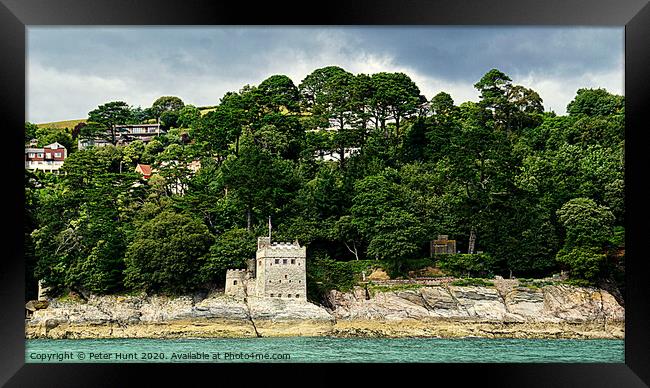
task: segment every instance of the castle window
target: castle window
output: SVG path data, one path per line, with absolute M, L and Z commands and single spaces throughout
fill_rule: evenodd
M 279 259 L 275 259 L 275 264 L 279 264 Z
M 272 283 L 271 279 L 270 281 L 269 279 L 269 283 Z
M 289 280 L 289 284 L 290 283 L 293 281 Z
M 261 267 L 262 264 L 262 261 L 260 260 L 259 259 L 258 263 Z
M 295 264 L 295 259 L 291 259 L 291 264 Z
M 274 294 L 272 293 L 269 295 L 272 297 L 274 297 Z
M 280 283 L 281 283 L 281 280 L 277 281 Z
M 233 285 L 237 285 L 237 280 L 233 280 Z
M 299 283 L 301 283 L 301 280 L 299 280 Z
M 283 264 L 287 264 L 287 259 L 283 259 Z
M 287 275 L 285 273 L 284 278 L 287 279 Z
M 298 298 L 299 298 L 299 294 L 296 294 L 295 297 Z

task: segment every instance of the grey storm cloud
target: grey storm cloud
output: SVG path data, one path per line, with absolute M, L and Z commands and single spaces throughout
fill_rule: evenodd
M 546 108 L 562 113 L 579 87 L 605 87 L 616 93 L 623 94 L 623 55 L 624 37 L 622 28 L 552 27 L 410 27 L 110 27 L 28 27 L 27 74 L 28 91 L 27 112 L 29 121 L 38 122 L 82 118 L 99 104 L 113 100 L 123 100 L 132 105 L 149 106 L 160 95 L 177 95 L 187 103 L 198 105 L 215 105 L 225 92 L 236 90 L 247 84 L 257 84 L 272 74 L 287 74 L 297 84 L 309 73 L 320 66 L 337 65 L 353 72 L 403 71 L 412 77 L 428 99 L 441 90 L 450 92 L 457 103 L 478 97 L 472 86 L 488 69 L 497 68 L 509 75 L 513 81 L 538 91 L 544 100 Z

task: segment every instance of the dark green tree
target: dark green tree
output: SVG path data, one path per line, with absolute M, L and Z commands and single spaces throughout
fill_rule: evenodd
M 152 219 L 142 222 L 136 230 L 133 240 L 129 245 L 125 254 L 125 285 L 133 290 L 160 291 L 168 293 L 182 293 L 198 288 L 200 284 L 200 270 L 204 264 L 206 255 L 213 242 L 213 238 L 208 229 L 201 221 L 189 215 L 181 214 L 168 210 L 164 210 Z

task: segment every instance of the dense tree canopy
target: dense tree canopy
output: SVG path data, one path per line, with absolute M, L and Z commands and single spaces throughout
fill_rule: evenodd
M 123 102 L 109 102 L 90 112 L 84 131 L 108 130 L 112 125 L 158 118 L 170 131 L 146 143 L 136 141 L 126 146 L 74 150 L 71 131 L 46 130 L 26 123 L 26 141 L 36 138 L 40 144 L 57 141 L 72 148 L 60 175 L 30 174 L 26 177 L 27 214 L 26 247 L 34 273 L 29 282 L 41 279 L 58 291 L 75 290 L 85 293 L 106 293 L 127 290 L 178 292 L 221 285 L 226 268 L 241 268 L 254 253 L 256 236 L 267 234 L 268 217 L 272 217 L 274 238 L 308 245 L 309 277 L 331 287 L 335 279 L 352 279 L 337 264 L 378 259 L 399 276 L 422 261 L 458 275 L 546 276 L 567 269 L 572 277 L 593 281 L 612 272 L 610 267 L 624 239 L 624 99 L 601 89 L 579 89 L 565 116 L 544 111 L 540 95 L 497 69 L 489 70 L 476 84 L 479 101 L 457 103 L 444 91 L 427 100 L 413 80 L 404 73 L 353 74 L 335 65 L 314 70 L 297 85 L 286 75 L 272 75 L 257 85 L 249 85 L 228 93 L 206 112 L 175 97 L 160 97 L 149 110 L 133 109 Z M 429 259 L 429 242 L 441 233 L 456 240 L 460 255 Z M 137 163 L 151 164 L 156 172 L 147 182 L 133 171 Z M 198 172 L 188 167 L 200 162 Z

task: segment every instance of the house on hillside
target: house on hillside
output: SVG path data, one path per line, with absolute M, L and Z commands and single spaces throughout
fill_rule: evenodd
M 115 125 L 114 128 L 115 129 L 116 145 L 127 145 L 135 140 L 139 140 L 146 144 L 151 141 L 154 137 L 162 135 L 167 132 L 161 128 L 160 124 L 135 124 L 133 125 Z M 78 143 L 78 148 L 81 150 L 92 146 L 97 147 L 102 147 L 110 144 L 111 134 L 109 130 L 106 133 L 94 138 L 79 138 Z
M 29 147 L 25 148 L 25 168 L 28 170 L 40 170 L 48 172 L 58 173 L 59 170 L 67 157 L 67 150 L 64 146 L 57 142 L 39 148 L 37 147 Z
M 201 167 L 200 160 L 193 160 L 188 163 L 182 163 L 177 160 L 173 160 L 169 161 L 163 161 L 155 167 L 147 164 L 137 164 L 134 171 L 143 175 L 143 179 L 148 180 L 153 174 L 159 174 L 164 178 L 166 186 L 170 193 L 179 195 L 183 195 L 187 189 L 186 179 L 183 179 L 175 174 L 169 174 L 164 170 L 167 168 L 174 168 L 179 167 L 185 169 L 185 171 L 181 173 L 187 178 L 188 178 L 197 173 Z
M 136 169 L 135 167 L 135 172 L 139 173 L 142 175 L 144 179 L 148 179 L 151 177 L 152 173 L 152 169 L 150 165 L 146 164 L 137 164 Z

